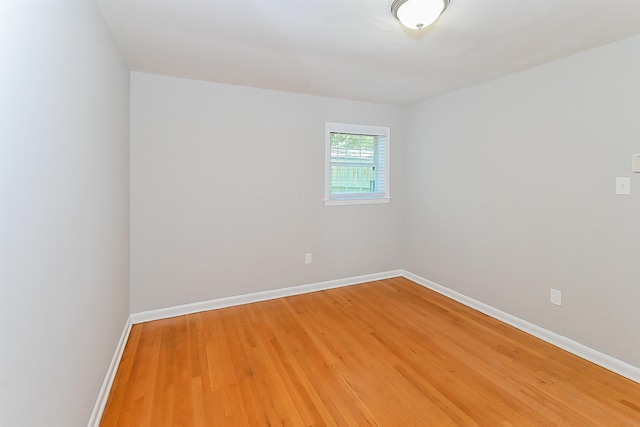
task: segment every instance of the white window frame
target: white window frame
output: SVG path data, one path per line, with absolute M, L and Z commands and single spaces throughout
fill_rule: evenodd
M 325 189 L 324 206 L 384 203 L 389 203 L 390 199 L 389 183 L 390 157 L 390 127 L 385 127 L 350 124 L 326 122 L 325 125 Z M 331 176 L 331 133 L 342 133 L 383 137 L 382 141 L 384 153 L 382 177 L 384 187 L 384 191 L 376 193 L 354 193 L 330 194 Z

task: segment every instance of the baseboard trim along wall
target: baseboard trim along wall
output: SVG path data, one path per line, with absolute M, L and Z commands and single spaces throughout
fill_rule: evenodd
M 640 368 L 627 363 L 593 349 L 563 336 L 545 329 L 483 303 L 407 271 L 403 270 L 402 276 L 478 311 L 503 322 L 575 355 L 636 382 L 640 383 Z
M 102 416 L 105 409 L 110 392 L 126 346 L 132 326 L 131 317 L 129 317 L 126 322 L 123 331 L 119 340 L 113 357 L 107 372 L 105 379 L 101 388 L 95 405 L 88 424 L 88 427 L 99 427 Z
M 279 298 L 336 288 L 359 284 L 367 282 L 402 276 L 404 272 L 401 270 L 390 271 L 322 282 L 259 292 L 229 297 L 153 310 L 131 314 L 131 321 L 134 324 L 200 312 Z

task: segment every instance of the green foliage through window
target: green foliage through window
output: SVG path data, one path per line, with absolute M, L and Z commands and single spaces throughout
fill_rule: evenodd
M 330 133 L 331 182 L 330 187 L 330 193 L 367 193 L 376 191 L 376 157 L 375 150 L 377 136 L 338 133 Z

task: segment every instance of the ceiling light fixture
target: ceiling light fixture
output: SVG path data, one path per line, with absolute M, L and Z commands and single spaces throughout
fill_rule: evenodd
M 391 6 L 391 11 L 394 17 L 399 20 L 401 24 L 408 28 L 415 30 L 420 30 L 434 23 L 449 5 L 450 0 L 394 0 Z

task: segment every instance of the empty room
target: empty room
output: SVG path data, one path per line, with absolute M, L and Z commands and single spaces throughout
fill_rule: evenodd
M 7 0 L 0 2 L 0 425 L 8 427 L 135 426 L 561 426 L 640 426 L 640 3 L 636 0 L 483 0 Z

